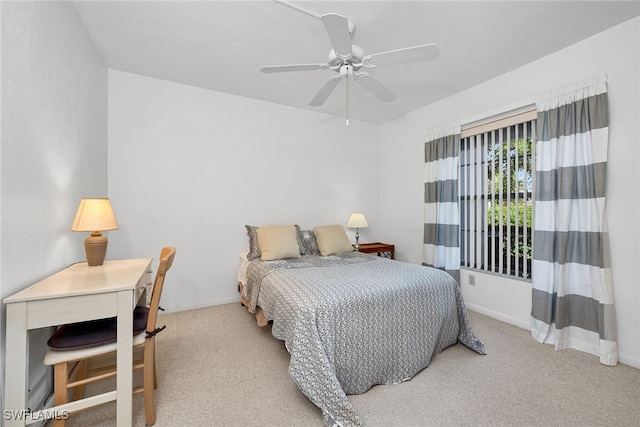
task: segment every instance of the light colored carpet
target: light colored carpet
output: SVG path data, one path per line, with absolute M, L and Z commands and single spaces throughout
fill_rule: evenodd
M 550 346 L 536 343 L 527 331 L 470 311 L 473 330 L 488 348 L 488 355 L 482 357 L 458 343 L 434 357 L 430 366 L 410 380 L 399 385 L 375 386 L 363 395 L 348 396 L 367 426 L 640 426 L 640 370 L 623 365 L 608 367 L 601 365 L 596 357 L 570 350 L 556 351 Z M 156 426 L 322 426 L 320 411 L 297 388 L 287 373 L 289 356 L 282 342 L 271 336 L 269 327 L 259 328 L 244 307 L 237 303 L 197 310 L 161 315 L 159 322 L 168 326 L 157 338 L 158 387 L 156 391 L 157 419 Z M 115 405 L 112 403 L 71 417 L 67 426 L 115 426 Z M 145 426 L 142 395 L 135 395 L 134 400 L 134 426 Z

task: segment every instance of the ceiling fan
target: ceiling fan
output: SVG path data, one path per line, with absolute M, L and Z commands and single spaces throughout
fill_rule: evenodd
M 311 101 L 310 106 L 319 106 L 323 104 L 344 77 L 348 81 L 350 77 L 384 102 L 391 102 L 399 95 L 365 70 L 380 66 L 422 61 L 433 60 L 437 58 L 440 52 L 438 47 L 434 44 L 426 44 L 371 54 L 365 54 L 364 50 L 359 46 L 352 44 L 352 39 L 355 29 L 355 25 L 345 17 L 339 14 L 331 13 L 320 15 L 283 0 L 273 0 L 279 3 L 322 20 L 330 41 L 332 48 L 329 53 L 327 62 L 323 63 L 264 66 L 259 70 L 264 73 L 270 73 L 300 71 L 332 70 L 335 74 L 324 85 Z

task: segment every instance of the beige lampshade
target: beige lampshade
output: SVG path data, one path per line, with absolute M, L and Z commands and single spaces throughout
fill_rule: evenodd
M 349 228 L 364 228 L 369 227 L 369 225 L 365 217 L 362 213 L 353 213 L 350 218 L 347 224 L 348 229 Z
M 91 235 L 85 239 L 84 243 L 88 266 L 102 266 L 106 255 L 108 240 L 100 231 L 116 230 L 118 227 L 112 207 L 108 198 L 83 198 L 81 200 L 70 231 L 91 232 Z
M 71 227 L 71 231 L 89 232 L 115 230 L 119 228 L 109 199 L 107 198 L 82 198 L 77 210 L 76 215 Z

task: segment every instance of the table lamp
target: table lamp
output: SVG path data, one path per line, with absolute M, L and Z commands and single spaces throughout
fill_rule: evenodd
M 355 248 L 357 251 L 359 248 L 359 228 L 363 228 L 370 227 L 365 217 L 362 213 L 353 213 L 349 219 L 347 225 L 348 228 L 356 228 L 355 237 L 356 241 Z
M 98 266 L 103 265 L 107 249 L 108 239 L 102 235 L 101 231 L 115 230 L 119 228 L 112 208 L 108 198 L 82 198 L 78 207 L 75 218 L 71 227 L 71 231 L 84 232 L 91 232 L 91 235 L 85 239 L 84 243 L 88 266 Z

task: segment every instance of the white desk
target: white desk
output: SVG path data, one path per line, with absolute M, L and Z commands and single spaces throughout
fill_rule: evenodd
M 37 414 L 7 419 L 6 411 L 25 411 L 27 402 L 28 352 L 27 330 L 95 319 L 117 316 L 117 367 L 132 367 L 132 337 L 133 309 L 151 281 L 151 259 L 131 259 L 129 260 L 107 261 L 101 266 L 89 266 L 85 263 L 75 264 L 3 300 L 7 307 L 6 325 L 5 406 L 5 427 L 29 424 L 44 419 Z M 117 390 L 52 408 L 48 411 L 71 411 L 99 403 L 117 400 L 117 426 L 132 426 L 132 369 L 117 369 Z

